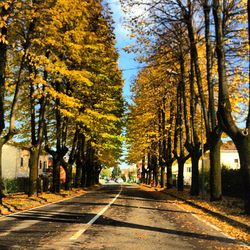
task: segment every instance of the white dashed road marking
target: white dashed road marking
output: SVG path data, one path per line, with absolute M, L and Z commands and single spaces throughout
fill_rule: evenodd
M 86 224 L 84 224 L 82 229 L 78 230 L 73 236 L 71 236 L 70 240 L 77 240 L 91 225 L 95 223 L 96 220 L 108 210 L 110 206 L 114 203 L 121 193 L 122 191 L 122 187 L 121 185 L 121 189 L 120 191 L 110 203 L 106 206 L 96 215 Z

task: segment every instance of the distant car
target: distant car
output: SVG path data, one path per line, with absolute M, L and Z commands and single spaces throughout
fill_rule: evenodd
M 117 183 L 123 183 L 124 182 L 122 178 L 118 178 L 114 181 Z

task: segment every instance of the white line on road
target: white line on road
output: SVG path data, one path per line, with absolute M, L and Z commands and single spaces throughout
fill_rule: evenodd
M 120 191 L 110 203 L 106 206 L 96 215 L 90 220 L 87 224 L 83 225 L 83 228 L 79 230 L 72 236 L 71 236 L 70 240 L 76 240 L 93 224 L 94 224 L 97 219 L 106 212 L 109 208 L 116 200 L 118 198 L 122 191 L 122 186 L 121 184 L 121 189 Z

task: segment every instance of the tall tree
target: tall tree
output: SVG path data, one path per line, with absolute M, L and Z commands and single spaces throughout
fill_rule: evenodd
M 25 31 L 25 39 L 22 39 L 17 30 L 22 26 L 19 25 L 25 21 L 23 17 L 25 13 L 29 16 L 29 10 L 26 11 L 27 3 L 25 2 L 19 3 L 16 1 L 2 1 L 0 6 L 1 10 L 0 20 L 1 24 L 0 33 L 0 48 L 1 52 L 0 59 L 0 131 L 0 198 L 1 200 L 3 195 L 2 166 L 2 147 L 17 133 L 16 124 L 15 124 L 18 108 L 18 103 L 21 87 L 24 81 L 23 74 L 28 59 L 31 37 L 34 31 L 34 18 L 30 17 L 27 28 Z M 11 60 L 15 60 L 16 64 L 11 70 L 11 75 L 12 79 L 7 84 L 6 80 L 7 68 Z M 6 127 L 5 110 L 7 100 L 6 94 L 10 95 L 11 99 L 8 123 Z M 15 59 L 12 54 L 13 52 L 18 55 Z
M 226 28 L 223 24 L 222 14 L 223 8 L 221 1 L 215 0 L 213 2 L 213 12 L 215 24 L 216 38 L 216 48 L 218 69 L 219 83 L 219 97 L 218 118 L 221 129 L 227 133 L 231 137 L 235 144 L 239 153 L 241 166 L 242 177 L 244 185 L 245 195 L 245 212 L 250 215 L 250 195 L 249 191 L 250 187 L 250 136 L 248 132 L 250 128 L 250 115 L 249 108 L 248 115 L 246 121 L 246 125 L 244 129 L 240 129 L 236 124 L 233 117 L 232 112 L 227 80 L 226 73 L 225 41 L 224 36 L 225 28 Z

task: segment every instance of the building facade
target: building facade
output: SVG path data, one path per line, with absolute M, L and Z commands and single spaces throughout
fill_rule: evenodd
M 2 171 L 3 179 L 12 179 L 24 177 L 29 177 L 29 165 L 30 153 L 28 149 L 26 148 L 18 148 L 14 146 L 9 144 L 5 144 L 3 147 L 2 156 Z M 38 170 L 38 175 L 44 174 L 42 173 L 45 172 L 48 167 L 48 162 L 49 158 L 48 155 L 40 155 L 39 159 Z
M 229 141 L 222 144 L 220 153 L 221 157 L 221 165 L 226 167 L 230 169 L 239 169 L 240 167 L 240 163 L 238 151 L 232 141 Z M 192 175 L 192 164 L 188 162 L 184 164 L 184 185 L 191 185 Z M 208 152 L 204 155 L 203 162 L 205 170 L 206 171 L 208 171 L 210 167 L 209 152 Z M 173 163 L 173 175 L 178 176 L 178 166 L 176 162 L 174 165 Z M 199 168 L 201 173 L 202 167 L 202 160 L 200 158 L 199 164 Z

